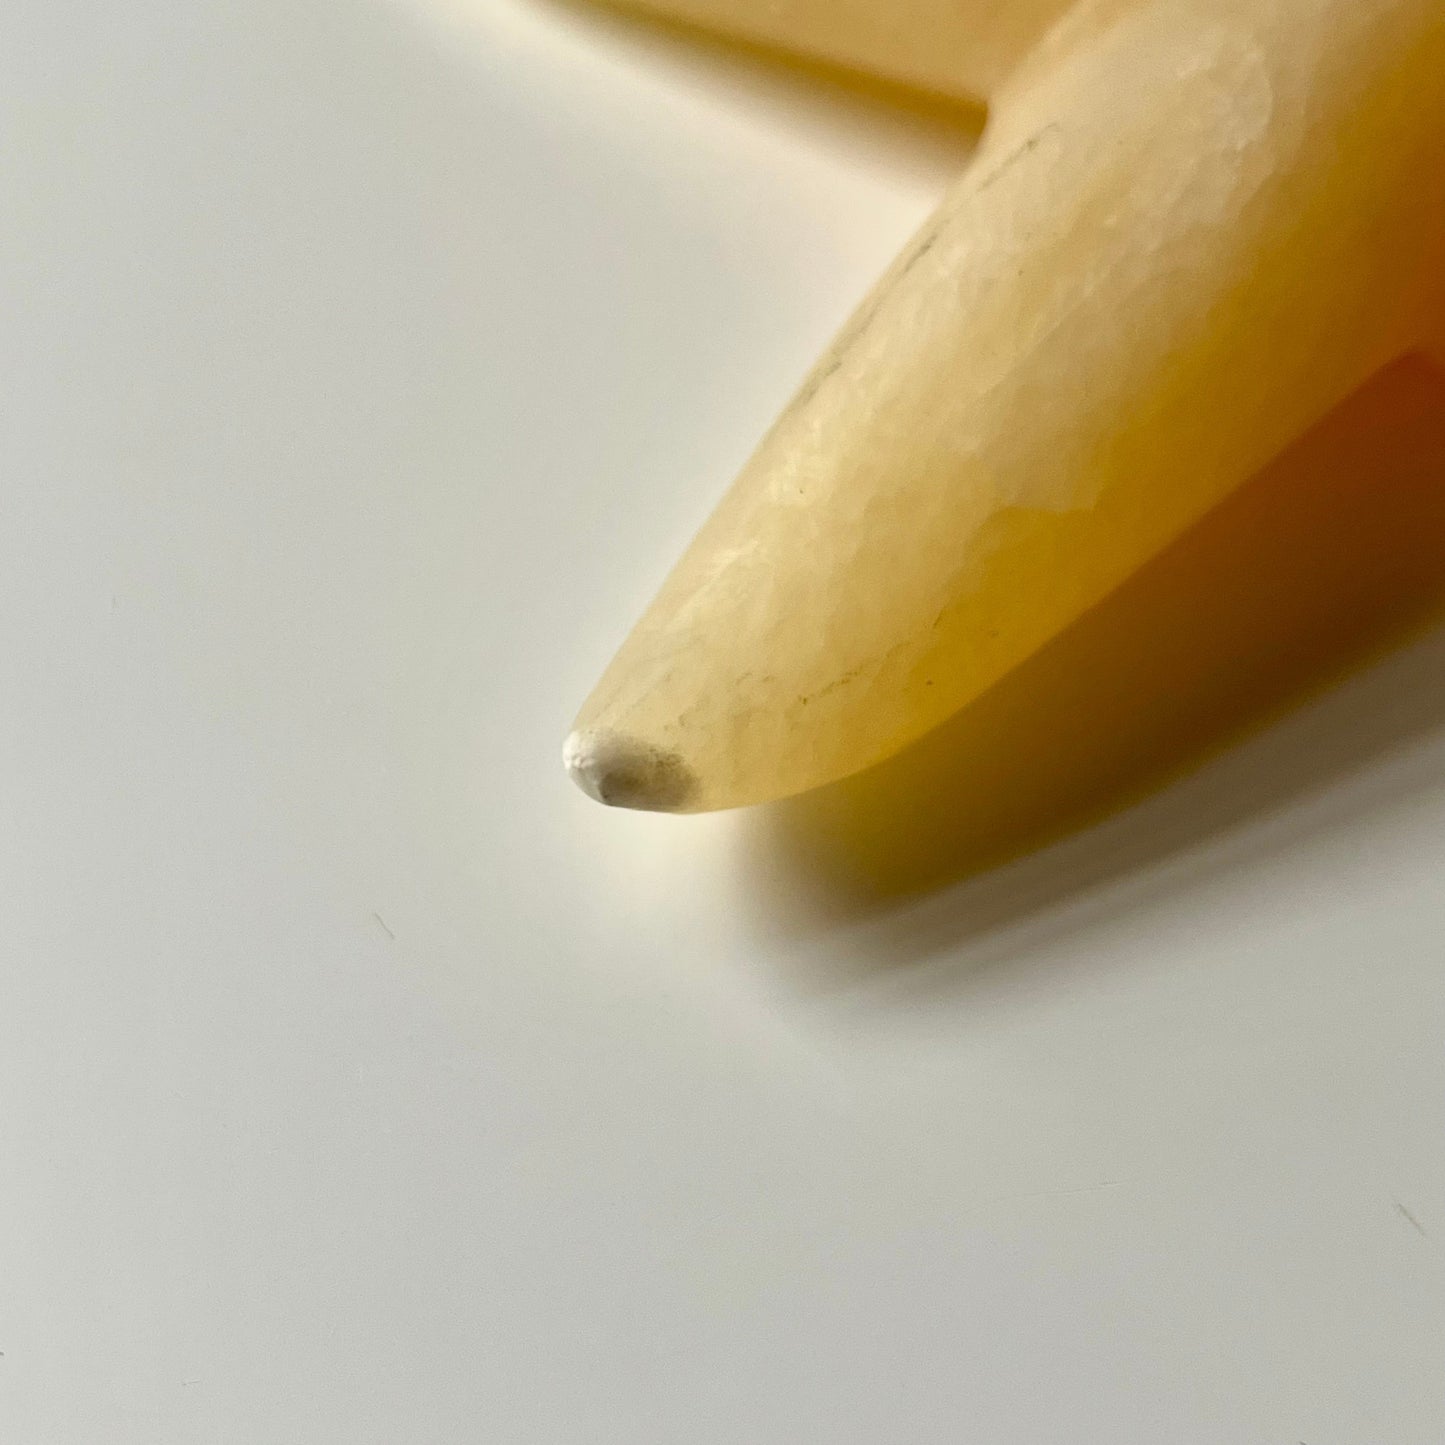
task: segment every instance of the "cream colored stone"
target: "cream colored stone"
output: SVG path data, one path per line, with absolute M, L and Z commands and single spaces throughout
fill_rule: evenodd
M 1069 4 L 1067 0 L 615 0 L 620 6 L 648 12 L 941 95 L 979 102 L 991 96 Z
M 1423 344 L 1445 284 L 1445 8 L 1436 0 L 1084 0 L 1047 39 L 998 103 L 978 154 L 937 214 L 854 316 L 677 566 L 582 710 L 570 750 L 592 760 L 591 792 L 629 806 L 696 811 L 765 801 L 846 776 L 888 756 L 965 705 L 1136 570 L 1386 363 Z M 614 786 L 597 772 L 598 756 L 632 760 Z

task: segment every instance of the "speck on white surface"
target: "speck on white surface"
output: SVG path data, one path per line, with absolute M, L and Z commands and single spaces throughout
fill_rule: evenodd
M 746 819 L 625 817 L 590 805 L 556 763 L 573 709 L 622 628 L 855 296 L 924 214 L 963 145 L 933 125 L 543 0 L 0 0 L 0 468 L 0 1437 L 17 1445 L 515 1442 L 688 1445 L 1078 1445 L 1436 1445 L 1445 1435 L 1445 650 L 1430 636 L 1133 812 L 1004 874 L 859 921 L 809 922 L 766 904 Z M 1406 700 L 1410 721 L 1332 773 L 1212 830 L 1190 823 L 1325 732 Z M 1073 889 L 1049 881 L 1103 848 L 1129 860 Z

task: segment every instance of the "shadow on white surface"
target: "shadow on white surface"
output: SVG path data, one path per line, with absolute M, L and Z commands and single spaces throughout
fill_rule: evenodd
M 1006 958 L 1096 909 L 1119 909 L 1207 870 L 1243 866 L 1258 850 L 1277 850 L 1437 780 L 1445 752 L 1445 634 L 1437 629 L 1282 719 L 1280 715 L 1426 627 L 1445 609 L 1445 385 L 1435 369 L 1413 359 L 1391 368 L 1141 574 L 982 699 L 899 757 L 846 782 L 762 812 L 745 832 L 743 893 L 754 901 L 763 932 L 803 938 L 880 920 L 873 957 L 882 970 L 948 953 L 957 972 Z M 921 908 L 920 895 L 948 891 Z

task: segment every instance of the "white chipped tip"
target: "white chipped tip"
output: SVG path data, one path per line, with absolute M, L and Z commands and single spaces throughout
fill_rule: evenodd
M 609 806 L 648 811 L 671 812 L 684 811 L 697 790 L 695 777 L 678 756 L 613 733 L 582 729 L 571 733 L 563 748 L 563 763 L 574 782 L 591 798 Z

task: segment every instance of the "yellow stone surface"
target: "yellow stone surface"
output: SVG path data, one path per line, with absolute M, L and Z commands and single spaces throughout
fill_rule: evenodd
M 1384 366 L 1436 336 L 1445 282 L 1445 7 L 1432 0 L 1084 0 L 1049 34 L 999 97 L 978 153 L 937 214 L 852 319 L 677 566 L 583 708 L 567 750 L 574 777 L 593 794 L 619 805 L 690 811 L 762 802 L 841 778 L 890 756 L 973 700 L 1131 575 Z
M 991 96 L 1067 7 L 1069 0 L 615 0 L 618 5 L 675 20 L 934 93 L 979 102 Z

